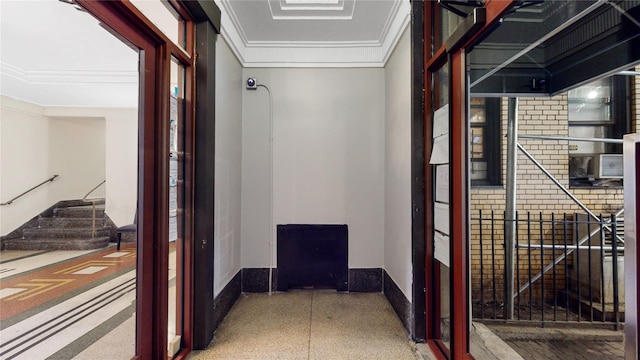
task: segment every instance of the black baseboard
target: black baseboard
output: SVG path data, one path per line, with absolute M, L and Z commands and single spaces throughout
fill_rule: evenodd
M 348 288 L 349 292 L 383 292 L 383 269 L 379 268 L 362 268 L 360 269 L 349 269 Z M 263 293 L 269 291 L 268 279 L 269 277 L 269 268 L 242 268 L 242 293 Z M 277 278 L 278 269 L 274 268 L 272 274 L 272 291 L 276 291 L 277 287 Z
M 194 323 L 195 333 L 193 347 L 194 350 L 202 350 L 207 348 L 213 338 L 213 334 L 237 300 L 241 294 L 241 271 L 238 272 L 223 289 L 213 300 L 213 309 L 209 308 L 210 303 L 200 305 L 208 308 L 198 310 L 198 307 L 195 308 L 199 313 L 195 315 L 195 325 Z
M 383 288 L 383 269 L 379 268 L 361 268 L 357 269 L 349 269 L 348 290 L 350 292 L 382 292 Z
M 269 292 L 269 268 L 242 268 L 242 293 L 258 293 Z M 276 291 L 277 287 L 277 268 L 274 268 L 272 272 L 272 291 Z
M 390 276 L 384 270 L 384 293 L 394 310 L 409 333 L 411 333 L 412 323 L 412 311 L 411 304 L 404 294 Z
M 241 294 L 241 271 L 239 271 L 233 278 L 215 298 L 214 301 L 213 328 L 215 331 L 237 300 Z

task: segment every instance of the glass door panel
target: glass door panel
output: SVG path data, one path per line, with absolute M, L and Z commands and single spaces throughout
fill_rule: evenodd
M 435 263 L 434 282 L 437 288 L 435 292 L 434 307 L 435 321 L 433 325 L 436 337 L 444 347 L 446 352 L 450 347 L 451 332 L 450 315 L 450 257 L 449 198 L 448 187 L 449 158 L 449 71 L 447 62 L 441 68 L 433 73 L 435 86 L 433 100 L 433 125 L 434 129 L 433 138 L 434 145 L 430 162 L 434 168 L 435 177 L 434 200 L 434 251 Z
M 169 147 L 170 151 L 169 166 L 169 266 L 168 303 L 168 355 L 172 357 L 181 349 L 182 321 L 183 288 L 184 240 L 185 233 L 184 212 L 184 125 L 185 113 L 184 99 L 185 79 L 185 67 L 172 57 L 171 66 L 171 80 L 169 134 Z
M 117 341 L 119 347 L 109 350 L 109 359 L 130 359 L 135 356 L 136 267 L 138 254 L 135 219 L 138 182 L 138 160 L 139 49 L 113 35 L 112 30 L 74 2 L 46 1 L 0 1 L 2 57 L 0 97 L 0 127 L 2 131 L 2 150 L 0 155 L 2 188 L 0 202 L 6 202 L 39 182 L 42 186 L 2 207 L 0 218 L 1 235 L 6 235 L 22 224 L 40 240 L 36 241 L 9 236 L 0 253 L 0 358 L 33 359 L 55 358 L 94 359 L 104 357 L 107 344 Z M 29 227 L 28 220 L 41 212 L 37 224 Z M 122 242 L 118 249 L 115 243 L 120 236 Z M 44 211 L 55 203 L 56 210 Z

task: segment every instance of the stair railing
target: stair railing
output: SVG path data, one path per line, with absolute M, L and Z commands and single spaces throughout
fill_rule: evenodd
M 49 182 L 53 182 L 59 175 L 53 175 L 52 177 L 27 190 L 17 196 L 6 202 L 0 203 L 0 206 L 4 206 L 12 204 L 14 201 L 34 190 L 45 184 Z
M 624 243 L 624 240 L 620 241 L 621 239 L 617 234 L 613 234 L 609 225 L 613 225 L 612 220 L 617 218 L 625 212 L 623 207 L 610 218 L 599 222 L 597 227 L 578 241 L 576 246 L 560 246 L 560 249 L 565 249 L 565 251 L 559 256 L 554 259 L 551 263 L 546 266 L 539 272 L 520 287 L 514 295 L 516 297 L 532 285 L 536 281 L 549 271 L 555 268 L 555 266 L 566 258 L 586 242 L 601 231 L 601 229 L 608 231 L 612 234 L 612 242 L 620 242 Z M 525 246 L 523 247 L 532 247 L 531 245 Z M 541 244 L 540 247 L 547 247 Z M 617 250 L 625 250 L 619 248 Z
M 585 205 L 559 181 L 530 153 L 519 143 L 517 143 L 517 148 L 562 191 L 591 217 L 600 223 L 599 229 L 594 230 L 593 234 L 588 234 L 577 243 L 579 247 L 602 228 L 606 231 L 612 234 L 612 240 L 619 242 L 624 244 L 624 239 L 613 231 L 611 226 L 611 220 L 602 223 L 600 218 Z M 513 294 L 514 298 L 533 284 L 537 280 L 543 277 L 545 273 L 551 269 L 576 249 L 570 249 L 557 258 L 543 269 L 526 283 L 520 287 L 518 291 Z M 619 139 L 581 139 L 588 141 L 608 142 L 619 143 Z M 545 138 L 549 139 L 550 137 L 519 135 L 524 138 Z M 576 138 L 551 138 L 554 140 L 558 140 L 562 139 L 569 140 L 577 140 Z M 614 215 L 617 216 L 621 215 L 625 211 L 622 209 Z M 540 246 L 545 246 L 541 244 Z
M 92 204 L 92 239 L 94 239 L 96 234 L 96 202 L 101 200 L 103 199 L 95 198 L 91 199 L 87 199 L 89 195 L 99 188 L 101 186 L 106 183 L 106 180 L 104 180 L 101 182 L 89 191 L 82 199 L 83 202 L 91 202 Z

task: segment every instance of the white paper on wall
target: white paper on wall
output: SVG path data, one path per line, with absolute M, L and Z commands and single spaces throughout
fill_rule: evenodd
M 450 266 L 450 247 L 449 236 L 438 233 L 440 232 L 435 232 L 434 237 L 434 257 L 443 264 L 448 267 Z
M 449 203 L 449 166 L 446 164 L 436 166 L 436 188 L 435 201 L 443 203 Z
M 177 199 L 177 190 L 178 168 L 178 161 L 175 157 L 171 157 L 169 162 L 170 166 L 169 176 L 169 241 L 175 241 L 178 235 L 177 222 L 177 210 L 178 206 Z
M 450 235 L 449 218 L 449 204 L 440 203 L 436 202 L 434 205 L 434 226 L 436 230 L 441 232 L 446 235 Z
M 177 227 L 177 217 L 175 216 L 170 216 L 169 219 L 169 242 L 171 242 L 176 241 L 178 236 Z
M 178 133 L 177 129 L 178 115 L 178 105 L 177 98 L 172 94 L 170 98 L 170 118 L 169 122 L 170 134 L 170 152 L 174 152 L 174 153 L 178 151 L 177 144 L 177 139 Z
M 449 133 L 449 106 L 450 105 L 446 104 L 434 112 L 433 125 L 433 133 L 432 135 L 434 139 L 438 137 Z
M 431 156 L 430 160 L 430 164 L 444 164 L 449 163 L 449 135 L 445 134 L 433 139 L 433 147 Z
M 449 131 L 449 105 L 447 104 L 434 111 L 433 122 L 433 146 L 429 164 L 443 164 L 449 162 L 449 139 L 448 135 Z

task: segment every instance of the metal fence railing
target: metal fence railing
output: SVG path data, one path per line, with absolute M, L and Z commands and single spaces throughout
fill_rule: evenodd
M 569 214 L 517 213 L 515 219 L 506 220 L 504 213 L 486 212 L 479 211 L 471 215 L 471 275 L 473 310 L 473 318 L 481 320 L 513 320 L 535 322 L 543 324 L 551 322 L 576 322 L 607 323 L 616 328 L 624 321 L 624 255 L 623 222 L 619 212 L 608 217 L 599 216 L 597 220 L 586 214 Z M 504 229 L 510 221 L 515 221 L 516 232 L 513 273 L 514 291 L 505 291 L 505 248 Z M 513 293 L 513 318 L 504 310 L 505 294 Z

